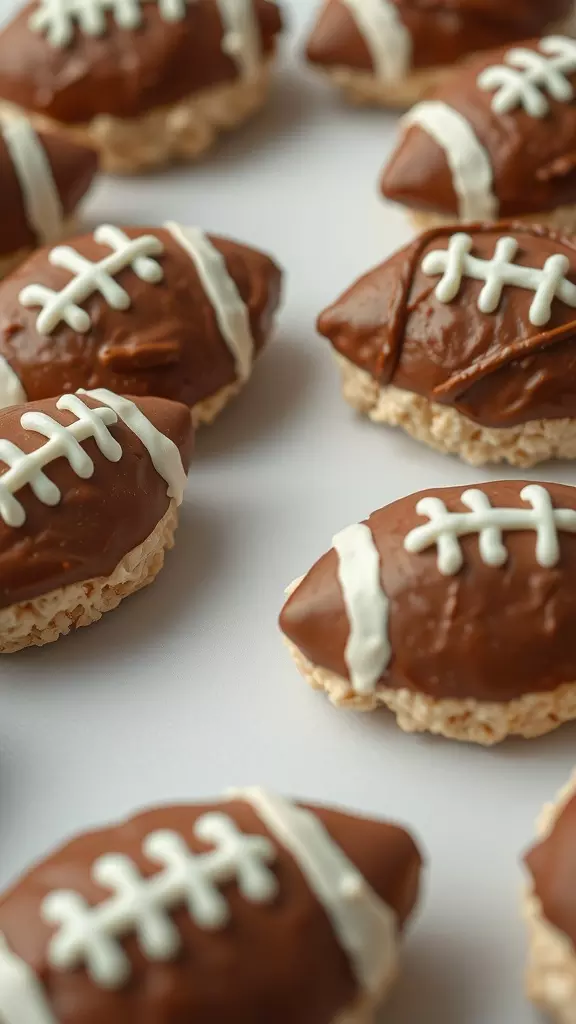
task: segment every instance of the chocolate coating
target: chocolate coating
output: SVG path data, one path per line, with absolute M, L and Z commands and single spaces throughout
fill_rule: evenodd
M 70 217 L 89 188 L 97 169 L 98 159 L 95 151 L 62 138 L 39 132 L 39 140 L 46 154 L 60 199 L 64 218 Z M 22 187 L 5 142 L 0 125 L 0 257 L 9 255 L 21 249 L 35 247 L 41 241 L 27 218 Z
M 130 239 L 152 233 L 164 243 L 164 253 L 154 257 L 163 267 L 163 279 L 155 285 L 141 280 L 128 267 L 114 277 L 131 297 L 131 306 L 125 311 L 115 310 L 96 292 L 81 305 L 90 315 L 92 326 L 87 333 L 80 334 L 61 322 L 49 336 L 40 335 L 36 326 L 39 308 L 26 308 L 19 302 L 19 294 L 27 284 L 38 283 L 60 291 L 71 279 L 71 273 L 49 263 L 50 247 L 39 250 L 0 285 L 0 354 L 5 357 L 21 381 L 30 401 L 83 388 L 105 387 L 120 394 L 153 395 L 180 401 L 191 407 L 237 379 L 235 360 L 221 333 L 213 307 L 203 287 L 192 259 L 164 228 L 122 228 Z M 209 236 L 222 256 L 248 310 L 256 352 L 260 351 L 268 337 L 280 294 L 281 272 L 268 256 L 234 242 Z M 96 243 L 92 234 L 75 238 L 69 243 L 75 250 L 94 262 L 110 254 L 110 247 Z
M 508 560 L 500 569 L 484 564 L 480 554 L 478 533 L 460 539 L 464 559 L 462 569 L 452 577 L 439 574 L 436 546 L 415 555 L 404 550 L 404 539 L 411 529 L 428 521 L 415 511 L 420 497 L 439 497 L 453 513 L 469 511 L 459 499 L 465 487 L 426 490 L 396 501 L 367 519 L 381 559 L 381 583 L 389 602 L 388 634 L 393 658 L 379 681 L 386 687 L 421 692 L 434 697 L 503 702 L 531 693 L 550 691 L 567 682 L 576 682 L 576 534 L 559 532 L 560 562 L 552 569 L 541 568 L 535 557 L 536 532 L 504 532 Z M 311 662 L 349 679 L 345 650 L 350 628 L 337 573 L 338 559 L 333 548 L 316 563 L 286 603 L 280 617 L 280 628 Z M 526 481 L 503 481 L 474 485 L 488 495 L 493 507 L 530 508 L 519 498 Z M 554 507 L 576 509 L 576 488 L 546 483 Z
M 222 49 L 223 29 L 216 0 L 193 0 L 187 4 L 185 17 L 181 21 L 169 22 L 163 19 L 156 4 L 142 3 L 142 26 L 134 31 L 123 30 L 115 23 L 112 13 L 107 14 L 108 29 L 104 35 L 95 37 L 76 31 L 71 44 L 63 48 L 54 47 L 43 35 L 30 30 L 28 23 L 38 4 L 30 3 L 0 32 L 0 97 L 23 108 L 65 123 L 86 123 L 101 113 L 121 118 L 132 118 L 156 108 L 172 104 L 193 92 L 236 79 L 238 75 L 237 65 Z M 270 55 L 274 50 L 276 37 L 282 26 L 281 12 L 271 0 L 254 0 L 256 16 L 260 27 L 263 54 Z
M 40 501 L 28 485 L 16 493 L 25 510 L 26 520 L 20 528 L 9 527 L 0 517 L 0 608 L 35 598 L 70 584 L 110 575 L 124 556 L 149 536 L 168 509 L 167 484 L 154 467 L 146 449 L 135 434 L 120 421 L 108 429 L 124 450 L 122 459 L 114 464 L 101 454 L 93 438 L 81 444 L 94 462 L 95 472 L 89 479 L 81 479 L 63 456 L 46 466 L 45 473 L 60 489 L 62 497 L 56 506 L 50 507 Z M 184 466 L 188 469 L 192 448 L 192 430 L 189 412 L 185 406 L 159 399 L 146 398 L 135 400 L 142 411 L 160 431 L 170 437 L 179 448 Z M 39 433 L 23 429 L 19 421 L 24 412 L 37 410 L 46 413 L 63 425 L 76 422 L 73 413 L 57 410 L 54 398 L 0 410 L 0 437 L 10 440 L 27 453 L 41 447 L 47 440 Z M 96 408 L 102 404 L 84 396 L 86 405 Z M 8 468 L 0 461 L 2 474 Z
M 470 0 L 392 0 L 412 39 L 413 68 L 420 68 L 447 65 L 471 53 L 537 34 L 548 25 L 570 15 L 571 0 L 555 0 L 549 4 L 538 0 Z M 306 56 L 311 63 L 326 67 L 342 67 L 370 71 L 374 70 L 371 55 L 354 17 L 347 5 L 341 0 L 328 0 L 321 9 L 306 48 Z
M 90 877 L 94 859 L 108 852 L 129 855 L 145 878 L 159 870 L 142 853 L 142 841 L 153 831 L 166 828 L 180 833 L 194 853 L 208 849 L 192 832 L 198 816 L 214 810 L 229 814 L 245 833 L 270 835 L 249 804 L 238 801 L 198 806 L 176 806 L 149 811 L 119 825 L 78 837 L 31 870 L 0 901 L 0 929 L 12 949 L 38 974 L 59 1024 L 100 1024 L 105 1020 L 153 1024 L 235 1024 L 240 1021 L 256 1024 L 331 1024 L 340 1011 L 354 1001 L 357 994 L 356 980 L 324 912 L 289 853 L 271 836 L 279 856 L 273 866 L 280 885 L 278 898 L 263 905 L 251 904 L 240 895 L 235 881 L 218 887 L 231 909 L 230 925 L 212 932 L 197 927 L 184 907 L 171 914 L 182 941 L 180 956 L 170 963 L 146 961 L 133 936 L 122 942 L 133 970 L 128 985 L 113 992 L 94 986 L 83 969 L 57 973 L 47 962 L 47 947 L 53 928 L 42 921 L 39 908 L 44 897 L 55 888 L 73 889 L 93 905 L 110 895 Z M 312 808 L 334 839 L 352 859 L 374 889 L 396 910 L 401 925 L 416 903 L 421 858 L 412 838 L 400 828 L 330 810 Z
M 487 427 L 509 427 L 536 419 L 576 418 L 576 315 L 574 309 L 555 298 L 551 318 L 544 328 L 532 326 L 528 312 L 535 296 L 532 290 L 506 286 L 495 314 L 481 313 L 476 306 L 484 283 L 464 277 L 458 296 L 449 304 L 439 302 L 434 293 L 441 276 L 426 276 L 420 266 L 428 251 L 447 248 L 449 239 L 457 230 L 470 234 L 474 242 L 473 254 L 484 259 L 492 258 L 498 238 L 512 234 L 521 245 L 514 263 L 541 268 L 549 256 L 559 253 L 567 256 L 571 265 L 566 278 L 576 283 L 576 245 L 569 239 L 532 225 L 502 224 L 494 225 L 466 225 L 432 229 L 359 280 L 318 318 L 318 329 L 342 355 L 366 371 L 383 386 L 391 385 L 419 394 L 436 403 L 452 406 L 471 420 Z
M 464 117 L 489 155 L 493 173 L 493 191 L 499 202 L 500 217 L 512 217 L 534 212 L 542 212 L 576 202 L 576 103 L 557 102 L 545 91 L 550 112 L 543 118 L 530 117 L 521 105 L 506 114 L 497 114 L 491 109 L 495 91 L 482 91 L 477 84 L 478 75 L 488 67 L 502 64 L 510 48 L 506 46 L 469 60 L 445 82 L 429 92 L 426 99 L 444 102 Z M 381 191 L 388 199 L 414 208 L 457 216 L 459 206 L 445 152 L 423 128 L 413 124 L 403 135 L 382 176 Z M 539 39 L 519 43 L 522 48 L 537 51 Z M 576 86 L 576 72 L 567 78 Z
M 535 892 L 541 903 L 543 916 L 549 922 L 566 935 L 576 947 L 576 797 L 572 796 L 560 813 L 549 835 L 530 850 L 525 857 L 526 866 L 532 877 Z

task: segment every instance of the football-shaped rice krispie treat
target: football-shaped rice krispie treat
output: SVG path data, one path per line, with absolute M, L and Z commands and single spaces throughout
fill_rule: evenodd
M 567 233 L 576 229 L 576 152 L 573 144 L 576 131 L 576 41 L 567 37 L 555 36 L 533 40 L 511 48 L 505 47 L 470 60 L 444 84 L 429 93 L 404 119 L 401 139 L 385 170 L 381 185 L 383 196 L 406 206 L 418 228 L 456 220 L 492 220 L 500 218 L 521 217 L 562 228 Z
M 524 903 L 525 915 L 529 932 L 529 946 L 527 984 L 529 997 L 558 1024 L 572 1024 L 576 1018 L 576 774 L 567 786 L 559 793 L 555 803 L 544 807 L 539 824 L 539 840 L 524 859 L 529 875 L 529 884 Z
M 162 567 L 165 551 L 172 546 L 192 448 L 192 426 L 187 406 L 155 398 L 133 400 L 100 389 L 12 407 L 0 411 L 0 653 L 10 653 L 31 645 L 39 646 L 55 640 L 73 628 L 90 624 L 118 605 L 123 598 L 152 582 Z
M 122 174 L 142 170 L 177 159 L 194 159 L 209 149 L 220 131 L 236 127 L 265 103 L 271 68 L 283 19 L 274 0 L 49 0 L 33 0 L 0 32 L 0 101 L 25 112 L 38 124 L 97 149 L 103 169 Z
M 297 805 L 259 789 L 246 789 L 213 804 L 171 806 L 151 810 L 112 827 L 79 836 L 35 866 L 0 899 L 0 1019 L 7 1024 L 142 1024 L 182 1024 L 195 1021 L 216 1024 L 369 1024 L 396 975 L 400 934 L 417 900 L 421 859 L 412 837 L 399 827 L 325 808 Z
M 406 107 L 419 100 L 428 89 L 450 77 L 455 63 L 477 51 L 489 49 L 540 34 L 545 30 L 568 31 L 574 28 L 573 0 L 436 0 L 432 3 L 425 0 L 324 0 L 308 42 L 306 52 L 307 59 L 319 70 L 325 73 L 354 102 Z
M 538 226 L 515 224 L 476 224 L 432 229 L 363 277 L 319 317 L 318 330 L 331 341 L 342 371 L 345 399 L 376 422 L 398 426 L 417 439 L 441 451 L 456 454 L 473 465 L 503 461 L 527 467 L 549 458 L 576 458 L 576 246 L 572 240 Z
M 37 133 L 28 120 L 20 116 L 6 118 L 0 116 L 0 277 L 4 276 L 36 246 L 56 241 L 73 228 L 75 209 L 88 190 L 97 168 L 97 157 L 94 150 L 43 132 Z
M 576 717 L 576 488 L 557 484 L 536 484 L 524 481 L 499 481 L 464 487 L 426 490 L 397 501 L 335 535 L 332 547 L 292 589 L 279 621 L 298 668 L 313 687 L 324 690 L 335 705 L 367 712 L 384 705 L 394 712 L 400 727 L 408 732 L 430 732 L 490 746 L 514 734 L 530 738 L 543 734 Z
M 161 228 L 99 226 L 94 233 L 74 238 L 67 245 L 39 250 L 0 285 L 0 406 L 57 395 L 82 388 L 104 387 L 121 394 L 152 395 L 180 401 L 190 407 L 194 424 L 210 423 L 250 377 L 255 359 L 268 338 L 280 295 L 281 272 L 269 257 L 253 249 L 170 222 Z

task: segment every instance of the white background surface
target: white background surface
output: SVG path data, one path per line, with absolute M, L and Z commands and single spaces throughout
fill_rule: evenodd
M 102 180 L 87 207 L 88 219 L 155 224 L 172 217 L 269 249 L 287 270 L 286 293 L 278 333 L 241 398 L 199 440 L 175 549 L 157 582 L 94 626 L 46 648 L 3 659 L 0 686 L 0 885 L 71 832 L 153 802 L 208 797 L 231 785 L 262 783 L 281 791 L 395 818 L 412 826 L 427 850 L 428 865 L 421 909 L 406 942 L 404 974 L 384 1017 L 389 1024 L 529 1024 L 537 1019 L 522 995 L 524 936 L 517 908 L 522 876 L 517 857 L 531 839 L 535 816 L 572 770 L 576 725 L 540 741 L 512 741 L 491 751 L 402 734 L 387 713 L 365 716 L 335 710 L 304 685 L 284 650 L 276 625 L 284 587 L 329 547 L 334 532 L 393 499 L 422 487 L 473 482 L 489 476 L 429 451 L 401 435 L 356 419 L 341 399 L 327 344 L 315 337 L 314 318 L 354 278 L 410 237 L 403 215 L 379 202 L 374 183 L 394 140 L 395 118 L 379 112 L 348 110 L 298 64 L 296 56 L 312 7 L 303 0 L 293 12 L 288 54 L 267 113 L 229 139 L 200 166 L 137 180 Z M 576 481 L 574 467 L 545 466 L 535 478 Z

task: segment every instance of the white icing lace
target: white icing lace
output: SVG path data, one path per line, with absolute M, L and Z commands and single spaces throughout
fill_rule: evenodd
M 106 14 L 111 12 L 117 25 L 124 30 L 134 30 L 142 25 L 142 3 L 156 3 L 163 19 L 167 22 L 177 22 L 185 17 L 188 0 L 42 0 L 29 19 L 29 28 L 34 32 L 45 35 L 53 47 L 65 47 L 72 41 L 76 25 L 83 34 L 91 36 L 99 36 L 105 34 L 107 23 Z
M 559 563 L 560 553 L 558 530 L 576 534 L 576 510 L 554 508 L 548 491 L 542 485 L 528 485 L 520 492 L 520 499 L 530 504 L 532 508 L 493 508 L 487 495 L 482 491 L 475 489 L 464 491 L 460 501 L 472 511 L 461 513 L 449 512 L 442 500 L 436 497 L 425 497 L 417 503 L 416 511 L 419 515 L 428 517 L 430 521 L 411 530 L 405 538 L 404 547 L 409 553 L 419 553 L 437 545 L 437 564 L 440 573 L 445 576 L 457 575 L 463 565 L 463 554 L 458 537 L 478 533 L 480 557 L 486 566 L 499 567 L 507 562 L 508 553 L 502 537 L 505 531 L 536 531 L 535 557 L 538 564 L 547 569 Z
M 59 292 L 38 284 L 27 285 L 19 294 L 19 301 L 26 307 L 42 307 L 35 324 L 39 333 L 49 335 L 62 321 L 78 333 L 85 333 L 90 329 L 91 321 L 89 314 L 79 305 L 97 291 L 114 310 L 127 310 L 132 302 L 129 295 L 113 277 L 127 267 L 131 268 L 139 279 L 148 283 L 157 283 L 163 279 L 162 265 L 149 257 L 164 252 L 163 243 L 154 235 L 143 235 L 131 240 L 118 228 L 108 225 L 101 225 L 94 233 L 94 239 L 99 244 L 108 246 L 114 251 L 94 264 L 70 246 L 58 246 L 49 253 L 49 262 L 54 266 L 68 270 L 76 276 Z
M 526 48 L 513 48 L 505 56 L 506 64 L 487 67 L 478 77 L 477 84 L 482 91 L 495 92 L 491 105 L 494 112 L 501 115 L 508 113 L 521 106 L 530 117 L 541 119 L 549 113 L 550 106 L 546 93 L 559 102 L 569 103 L 574 99 L 574 88 L 567 76 L 576 73 L 576 41 L 560 36 L 542 38 L 539 44 L 540 53 Z
M 162 866 L 161 871 L 144 879 L 130 857 L 114 853 L 102 856 L 93 865 L 92 876 L 98 884 L 112 891 L 112 896 L 92 907 L 75 891 L 54 891 L 42 903 L 43 919 L 59 927 L 51 940 L 48 951 L 49 964 L 56 969 L 69 971 L 84 965 L 92 980 L 102 988 L 117 989 L 129 979 L 131 967 L 119 940 L 134 933 L 141 951 L 148 960 L 162 962 L 174 959 L 181 946 L 181 937 L 170 915 L 179 905 L 185 905 L 192 919 L 201 928 L 218 931 L 229 922 L 229 906 L 217 887 L 236 879 L 241 896 L 252 903 L 264 903 L 273 900 L 278 891 L 278 880 L 268 866 L 277 856 L 273 843 L 266 836 L 242 834 L 232 819 L 223 813 L 208 813 L 197 819 L 193 833 L 200 841 L 214 845 L 214 849 L 202 854 L 193 854 L 182 836 L 166 829 L 152 833 L 144 841 L 143 852 L 149 860 Z
M 484 313 L 493 313 L 498 309 L 505 286 L 512 286 L 536 292 L 529 313 L 530 322 L 535 326 L 544 326 L 551 319 L 553 299 L 557 298 L 572 308 L 576 308 L 576 285 L 567 280 L 566 275 L 570 268 L 570 262 L 567 256 L 560 254 L 550 255 L 542 269 L 522 266 L 513 262 L 520 248 L 519 244 L 513 237 L 502 237 L 497 242 L 494 257 L 489 261 L 470 255 L 474 242 L 468 234 L 458 233 L 450 237 L 448 249 L 430 251 L 422 261 L 423 273 L 430 276 L 443 275 L 435 291 L 436 298 L 443 303 L 450 303 L 456 298 L 466 277 L 486 282 L 478 298 L 478 309 Z

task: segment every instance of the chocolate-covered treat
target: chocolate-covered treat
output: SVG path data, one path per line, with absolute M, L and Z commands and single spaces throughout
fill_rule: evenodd
M 513 48 L 504 47 L 472 59 L 405 116 L 402 137 L 383 174 L 381 188 L 384 196 L 407 207 L 417 227 L 425 227 L 457 220 L 491 220 L 520 216 L 567 231 L 576 229 L 576 156 L 573 143 L 576 132 L 576 41 L 559 35 L 529 41 Z
M 558 1024 L 572 1024 L 576 1016 L 576 774 L 551 804 L 545 806 L 538 824 L 539 842 L 526 854 L 525 863 L 530 878 L 524 902 L 524 911 L 529 934 L 527 985 L 529 997 Z
M 344 395 L 352 405 L 375 421 L 401 427 L 415 438 L 443 452 L 454 453 L 474 465 L 502 461 L 528 467 L 549 458 L 576 458 L 576 246 L 572 240 L 533 225 L 504 224 L 449 226 L 431 230 L 360 279 L 318 319 L 318 330 L 331 341 L 343 373 Z
M 0 101 L 27 112 L 34 122 L 96 148 L 105 170 L 124 174 L 176 160 L 193 160 L 209 149 L 220 132 L 237 126 L 263 105 L 267 95 L 271 68 L 282 23 L 280 11 L 274 0 L 97 0 L 62 3 L 58 0 L 33 0 L 0 33 Z
M 401 932 L 417 901 L 421 859 L 412 837 L 400 827 L 320 807 L 302 806 L 256 788 L 235 791 L 224 802 L 161 807 L 106 829 L 82 834 L 31 869 L 0 900 L 0 1017 L 11 1024 L 15 1006 L 22 1024 L 93 1024 L 120 1019 L 125 1024 L 179 1024 L 184 1021 L 226 1024 L 367 1024 L 395 978 Z
M 432 0 L 325 0 L 308 41 L 306 52 L 307 60 L 324 73 L 354 102 L 406 107 L 417 101 L 432 87 L 449 78 L 455 64 L 471 54 L 541 34 L 544 30 L 569 32 L 574 29 L 573 0 Z
M 97 168 L 97 154 L 91 149 L 46 133 L 37 133 L 28 120 L 22 116 L 0 117 L 0 278 L 8 273 L 36 246 L 56 241 L 72 229 L 75 209 L 88 190 Z
M 423 491 L 399 500 L 334 536 L 332 547 L 292 589 L 279 621 L 298 668 L 313 687 L 324 690 L 336 705 L 369 712 L 383 704 L 392 710 L 404 731 L 436 733 L 489 746 L 514 733 L 529 738 L 543 734 L 576 717 L 576 488 L 557 484 L 536 484 L 525 481 L 501 481 Z
M 16 401 L 35 400 L 85 388 L 105 387 L 120 394 L 149 395 L 172 399 L 190 406 L 194 423 L 210 423 L 250 376 L 255 358 L 268 338 L 279 299 L 281 273 L 266 255 L 231 241 L 205 235 L 202 231 L 169 223 L 163 229 L 101 226 L 94 233 L 72 239 L 68 245 L 40 250 L 0 285 L 0 408 Z
M 164 563 L 164 552 L 172 546 L 192 448 L 192 426 L 187 406 L 156 398 L 131 400 L 101 388 L 89 392 L 10 407 L 0 413 L 0 653 L 11 653 L 31 645 L 42 646 L 75 628 L 96 621 L 125 597 L 152 582 Z M 4 987 L 0 968 L 0 991 Z

